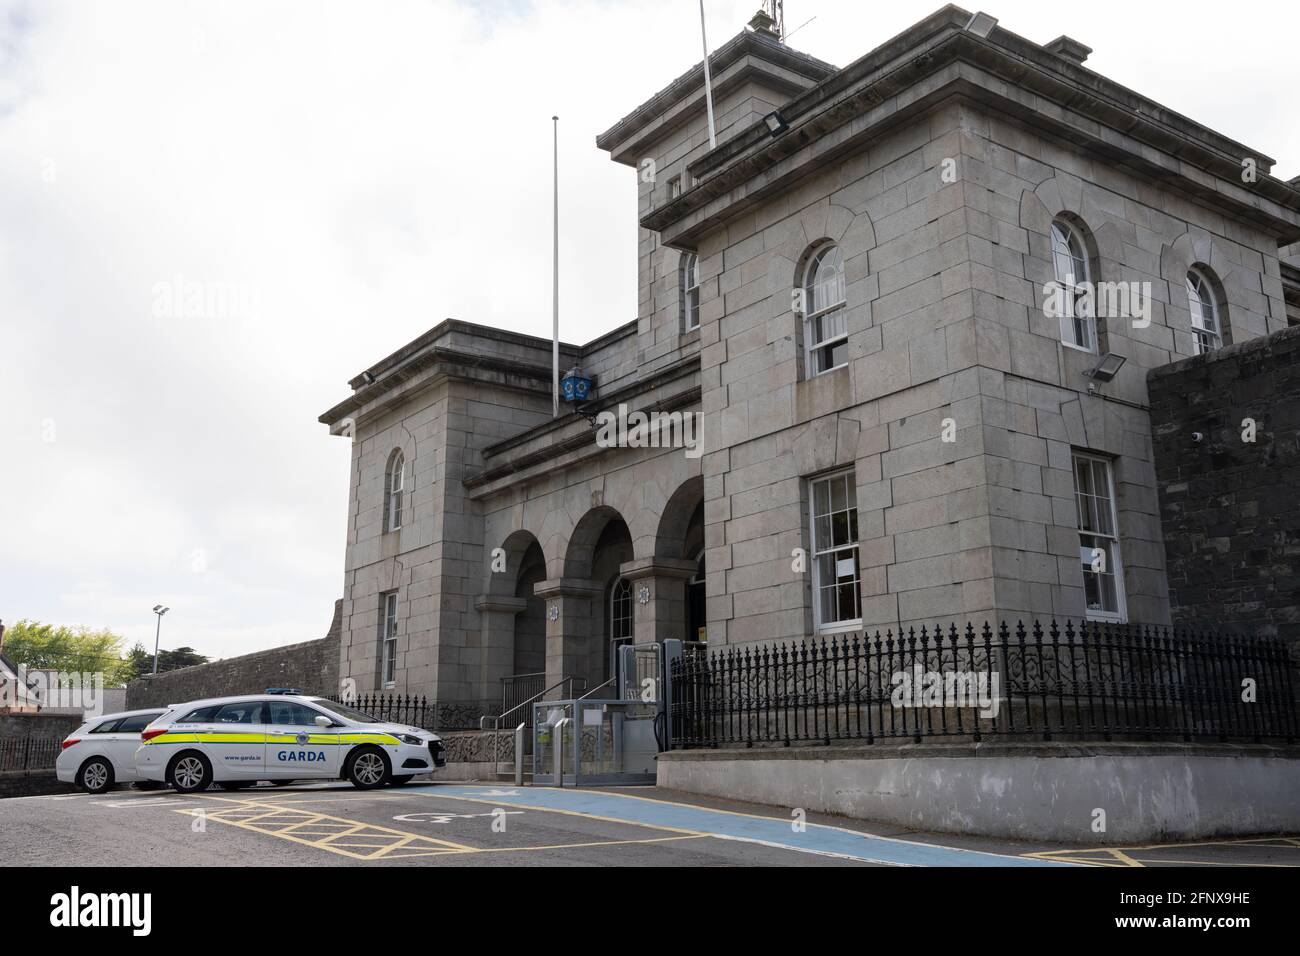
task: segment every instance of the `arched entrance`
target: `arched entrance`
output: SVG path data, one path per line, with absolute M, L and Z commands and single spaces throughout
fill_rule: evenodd
M 546 659 L 545 601 L 534 593 L 534 586 L 545 578 L 545 562 L 540 544 L 530 532 L 522 530 L 513 533 L 491 554 L 489 579 L 485 594 L 475 603 L 481 618 L 481 650 L 480 681 L 484 706 L 496 713 L 498 704 L 527 691 L 526 697 L 541 689 Z M 521 675 L 534 675 L 535 690 L 529 690 L 530 684 L 516 688 L 514 694 L 507 685 Z

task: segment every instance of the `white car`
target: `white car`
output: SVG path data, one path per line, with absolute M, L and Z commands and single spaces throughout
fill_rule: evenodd
M 165 707 L 102 715 L 86 722 L 62 742 L 62 749 L 56 761 L 56 776 L 61 782 L 74 783 L 90 794 L 104 793 L 117 783 L 132 782 L 141 779 L 136 772 L 135 755 L 143 729 L 166 712 Z
M 166 783 L 179 792 L 198 792 L 215 783 L 228 790 L 237 790 L 265 779 L 277 784 L 310 779 L 347 779 L 360 789 L 404 784 L 415 776 L 445 765 L 441 738 L 427 730 L 379 720 L 353 708 L 316 697 L 291 694 L 266 694 L 228 697 L 196 701 L 174 707 L 143 729 L 135 756 L 136 771 L 143 779 Z

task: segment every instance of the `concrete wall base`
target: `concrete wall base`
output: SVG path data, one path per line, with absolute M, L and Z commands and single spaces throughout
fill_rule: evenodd
M 660 754 L 657 777 L 659 787 L 886 823 L 918 830 L 1096 845 L 1300 832 L 1300 747 L 1136 744 L 981 744 L 677 752 Z M 1104 832 L 1096 831 L 1097 811 L 1104 811 Z

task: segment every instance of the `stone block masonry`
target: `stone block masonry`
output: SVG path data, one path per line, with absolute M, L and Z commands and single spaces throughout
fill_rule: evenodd
M 1206 628 L 1228 626 L 1247 632 L 1281 637 L 1289 644 L 1294 659 L 1300 654 L 1300 367 L 1300 327 L 1295 327 L 1151 371 L 1149 377 L 1155 460 L 1174 622 Z M 1248 419 L 1255 423 L 1254 442 L 1250 440 Z
M 339 692 L 338 667 L 342 601 L 336 601 L 329 631 L 324 638 L 185 668 L 157 675 L 143 677 L 129 683 L 127 689 L 127 709 L 138 709 L 213 697 L 241 694 L 264 693 L 268 687 L 294 687 L 308 694 L 331 695 Z

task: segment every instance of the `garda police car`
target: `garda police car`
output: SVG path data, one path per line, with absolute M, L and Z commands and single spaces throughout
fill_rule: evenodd
M 404 784 L 415 776 L 445 765 L 440 737 L 423 729 L 384 722 L 353 708 L 320 698 L 289 693 L 270 693 L 194 701 L 173 707 L 143 729 L 135 755 L 136 773 L 143 779 L 167 783 L 179 792 L 201 791 L 213 783 L 234 791 L 266 779 L 278 785 L 305 779 L 347 779 L 360 789 Z

